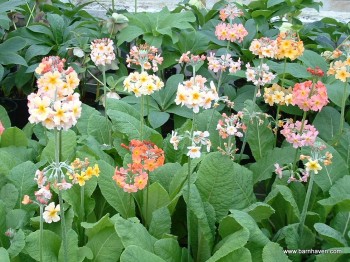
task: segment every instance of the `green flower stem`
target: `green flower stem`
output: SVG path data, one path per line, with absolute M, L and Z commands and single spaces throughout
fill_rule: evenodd
M 187 218 L 186 216 L 187 222 L 187 227 L 188 237 L 187 241 L 188 255 L 188 261 L 191 261 L 191 231 L 190 212 L 191 212 L 190 205 L 190 195 L 191 189 L 190 191 L 191 181 L 191 162 L 192 162 L 190 157 L 188 157 L 188 173 L 187 186 L 188 190 L 187 201 L 187 211 L 186 209 Z M 191 130 L 190 139 L 193 137 L 195 121 L 195 113 L 193 113 L 192 121 L 192 125 Z M 192 146 L 192 141 L 190 141 L 189 146 Z
M 81 186 L 80 189 L 80 199 L 81 211 L 80 218 L 81 222 L 85 222 L 85 205 L 84 200 L 85 196 L 85 186 Z M 84 246 L 85 242 L 85 235 L 84 228 L 83 228 L 80 223 L 80 228 L 81 240 Z
M 112 144 L 111 137 L 111 131 L 109 125 L 108 117 L 107 113 L 108 109 L 107 102 L 107 91 L 106 74 L 106 70 L 105 66 L 102 66 L 103 85 L 104 91 L 104 97 L 105 115 L 106 123 L 108 131 L 108 144 L 110 145 Z
M 62 192 L 61 190 L 58 190 L 58 195 L 60 208 L 61 222 L 62 240 L 63 244 L 64 256 L 64 262 L 68 262 L 68 246 L 66 232 L 65 218 L 64 211 Z M 54 129 L 55 135 L 55 161 L 58 167 L 60 162 L 62 149 L 62 131 L 60 130 Z M 61 183 L 62 179 L 62 177 L 61 170 L 57 170 L 58 175 L 57 180 L 58 183 Z
M 140 107 L 141 105 L 140 120 L 140 138 L 141 142 L 143 140 L 144 124 L 144 95 L 141 95 L 141 100 Z
M 149 225 L 149 221 L 147 221 L 148 216 L 148 212 L 149 196 L 149 184 L 147 180 L 146 189 L 145 187 L 146 193 L 145 210 L 146 226 L 148 227 Z M 148 175 L 149 177 L 149 173 L 147 170 Z
M 340 136 L 343 132 L 344 124 L 345 118 L 344 120 L 345 114 L 345 106 L 347 97 L 346 94 L 347 82 L 344 83 L 344 88 L 342 100 L 341 111 L 340 123 L 339 130 L 339 131 Z
M 112 11 L 114 14 L 115 10 L 115 0 L 112 0 Z
M 314 181 L 314 175 L 315 174 L 311 173 L 308 187 L 304 203 L 300 221 L 299 226 L 299 235 L 300 243 L 303 236 L 304 226 L 306 218 L 306 215 L 308 208 L 310 200 L 312 189 Z
M 43 212 L 44 206 L 40 204 L 39 206 L 40 208 L 40 236 L 39 240 L 40 256 L 40 262 L 44 262 L 43 257 Z

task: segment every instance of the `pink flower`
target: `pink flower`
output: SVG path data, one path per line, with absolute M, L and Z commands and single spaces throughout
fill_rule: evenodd
M 248 33 L 242 24 L 231 24 L 221 23 L 216 26 L 215 33 L 219 40 L 227 40 L 233 42 L 237 41 L 237 42 L 241 43 L 243 41 L 244 37 L 248 35 Z
M 5 129 L 1 121 L 0 122 L 0 136 L 1 136 Z
M 282 176 L 283 168 L 278 165 L 280 164 L 276 163 L 274 165 L 275 169 L 274 173 L 275 172 L 278 176 L 281 180 Z
M 314 126 L 312 125 L 308 125 L 306 120 L 304 124 L 303 129 L 300 121 L 296 121 L 295 123 L 291 122 L 287 122 L 284 126 L 283 124 L 283 129 L 281 130 L 281 134 L 286 137 L 287 142 L 291 143 L 293 146 L 295 148 L 307 146 L 312 146 L 315 142 L 318 132 Z

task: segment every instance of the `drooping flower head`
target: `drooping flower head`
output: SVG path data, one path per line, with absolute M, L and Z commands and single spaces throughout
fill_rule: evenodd
M 307 81 L 302 83 L 296 83 L 293 89 L 292 94 L 293 95 L 292 102 L 293 105 L 297 105 L 301 110 L 308 111 L 310 110 L 315 111 L 320 111 L 324 106 L 328 104 L 328 100 L 327 89 L 325 85 L 320 81 L 318 81 L 315 83 L 311 81 Z
M 229 73 L 235 73 L 239 70 L 241 69 L 241 62 L 240 57 L 237 62 L 233 61 L 233 60 L 230 54 L 222 55 L 219 57 L 215 56 L 214 53 L 211 52 L 207 58 L 208 62 L 208 69 L 216 73 L 220 71 L 220 72 L 224 72 L 228 69 Z
M 114 45 L 113 47 L 114 44 L 112 40 L 108 38 L 104 38 L 102 39 L 96 39 L 92 42 L 90 46 L 91 52 L 91 60 L 94 62 L 96 66 L 104 66 L 112 63 L 113 60 L 115 60 Z
M 187 107 L 193 110 L 194 113 L 198 113 L 200 108 L 207 109 L 212 108 L 212 103 L 219 99 L 216 89 L 213 82 L 210 82 L 210 89 L 205 83 L 208 81 L 203 76 L 198 75 L 195 77 L 193 77 L 189 80 L 183 82 L 178 85 L 177 95 L 175 101 L 177 105 L 181 104 L 181 106 L 185 105 Z
M 283 130 L 282 128 L 281 133 L 286 139 L 286 141 L 292 144 L 294 148 L 302 147 L 307 146 L 313 146 L 315 142 L 317 136 L 319 132 L 316 129 L 313 125 L 311 125 L 307 124 L 307 120 L 305 121 L 303 127 L 301 121 L 296 121 L 295 124 L 292 120 L 288 120 L 283 126 Z
M 184 64 L 193 66 L 194 67 L 199 64 L 206 59 L 206 56 L 204 55 L 199 55 L 191 54 L 191 52 L 190 51 L 186 51 L 188 52 L 182 54 L 178 61 L 179 64 L 185 63 Z
M 222 117 L 218 122 L 216 130 L 218 130 L 219 134 L 222 139 L 226 139 L 230 136 L 244 137 L 243 136 L 244 131 L 245 133 L 246 127 L 242 121 L 243 113 L 241 112 L 236 113 L 238 114 L 232 114 L 228 117 L 225 112 L 224 114 L 223 112 Z
M 66 130 L 76 124 L 81 114 L 81 104 L 78 93 L 74 93 L 75 88 L 79 85 L 79 81 L 77 73 L 70 67 L 64 69 L 65 60 L 54 56 L 49 57 L 45 57 L 39 65 L 36 71 L 39 77 L 37 81 L 38 89 L 37 93 L 32 93 L 28 96 L 29 120 L 30 123 L 40 123 L 48 129 L 54 129 L 54 128 Z
M 258 56 L 260 57 L 258 58 L 273 58 L 275 57 L 278 50 L 277 47 L 277 41 L 266 37 L 263 37 L 259 39 L 254 39 L 251 43 L 249 50 L 254 54 Z
M 163 59 L 158 52 L 158 50 L 156 47 L 148 45 L 149 44 L 140 44 L 142 45 L 132 47 L 128 56 L 127 54 L 127 58 L 126 60 L 128 68 L 129 66 L 130 68 L 131 64 L 140 65 L 142 69 L 146 70 L 150 70 L 151 68 L 154 72 L 158 71 L 158 65 L 162 64 L 163 60 Z
M 154 75 L 150 75 L 145 71 L 141 73 L 137 72 L 130 73 L 123 83 L 124 87 L 124 91 L 127 91 L 133 93 L 136 97 L 140 97 L 142 95 L 150 95 L 159 90 L 164 86 L 164 84 L 158 76 Z
M 297 36 L 293 31 L 290 30 L 285 32 L 281 32 L 277 38 L 277 48 L 278 48 L 276 56 L 277 59 L 282 59 L 289 58 L 290 60 L 294 60 L 303 54 L 304 50 L 304 46 L 303 43 Z

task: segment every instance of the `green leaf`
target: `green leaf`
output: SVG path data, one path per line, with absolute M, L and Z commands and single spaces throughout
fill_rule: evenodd
M 267 8 L 270 8 L 271 7 L 279 4 L 285 2 L 284 0 L 268 0 L 267 4 Z
M 254 18 L 261 16 L 268 18 L 272 15 L 273 11 L 271 10 L 256 10 L 252 12 L 251 15 Z
M 85 135 L 87 135 L 88 131 L 87 131 L 89 119 L 92 115 L 96 116 L 100 116 L 100 114 L 96 109 L 89 106 L 85 104 L 82 104 L 82 110 L 81 117 L 79 118 L 77 123 L 76 126 L 80 134 Z
M 332 247 L 339 247 L 339 246 L 343 247 L 347 246 L 347 243 L 345 239 L 340 232 L 336 230 L 325 224 L 321 223 L 316 223 L 314 226 L 315 230 L 320 234 L 322 238 L 328 242 L 331 246 Z
M 208 262 L 215 262 L 231 253 L 236 250 L 241 248 L 248 242 L 249 236 L 249 232 L 246 228 L 242 228 L 241 230 L 229 235 L 218 243 L 219 248 L 218 249 L 211 258 L 206 261 Z
M 29 222 L 29 218 L 28 214 L 25 210 L 21 209 L 14 209 L 7 212 L 6 217 L 6 222 L 7 228 L 11 228 L 16 229 L 23 228 Z
M 242 261 L 249 262 L 254 261 L 250 252 L 249 249 L 243 247 L 238 249 L 237 249 L 230 253 L 224 257 L 216 261 L 221 262 L 227 262 L 238 261 Z
M 337 248 L 333 248 L 325 250 L 325 253 L 323 254 L 316 255 L 316 262 L 320 262 L 339 261 L 346 261 L 348 257 L 350 252 L 350 248 L 348 247 L 335 247 Z
M 307 72 L 307 67 L 303 65 L 296 63 L 286 63 L 286 66 L 285 73 L 297 78 L 306 78 L 310 77 L 310 73 Z M 272 61 L 269 60 L 266 62 L 270 69 L 275 72 L 279 75 L 283 75 L 284 71 L 284 65 L 281 63 L 279 63 Z
M 348 97 L 350 93 L 350 87 L 348 83 L 345 83 L 341 82 L 340 80 L 337 80 L 329 84 L 326 84 L 327 89 L 327 93 L 330 100 L 335 104 L 340 107 L 342 106 L 342 101 L 344 93 L 344 84 L 346 85 L 346 87 L 345 96 Z
M 276 212 L 269 217 L 274 223 L 277 228 L 280 228 L 287 224 L 291 224 L 294 223 L 299 222 L 300 214 L 298 207 L 294 198 L 291 190 L 287 187 L 283 185 L 277 185 L 269 194 L 265 199 L 265 203 L 269 204 Z
M 274 143 L 274 136 L 271 129 L 268 128 L 268 124 L 269 122 L 270 121 L 266 120 L 262 123 L 259 122 L 261 121 L 257 118 L 253 118 L 252 122 L 247 123 L 247 133 L 246 131 L 247 140 L 255 160 L 259 160 L 260 159 L 270 151 L 272 150 Z
M 276 234 L 276 238 L 275 241 L 280 244 L 287 249 L 312 249 L 315 245 L 315 235 L 308 227 L 304 226 L 303 237 L 304 238 L 300 239 L 299 234 L 299 227 L 300 223 L 298 222 L 299 223 L 292 224 L 285 226 L 279 230 Z M 294 261 L 298 259 L 299 256 L 300 258 L 300 254 L 292 255 L 294 254 L 289 253 L 289 257 Z
M 27 50 L 25 56 L 26 61 L 28 61 L 28 62 L 33 58 L 37 57 L 38 56 L 44 56 L 48 54 L 51 50 L 52 48 L 51 46 L 41 45 L 31 45 Z
M 130 25 L 120 31 L 120 33 L 118 36 L 117 46 L 119 46 L 125 42 L 130 42 L 144 33 L 144 30 L 136 26 Z
M 119 111 L 127 114 L 139 120 L 140 118 L 140 111 L 139 111 L 133 106 L 122 100 L 112 99 L 107 99 L 108 107 L 108 109 L 113 110 Z M 140 103 L 139 99 L 138 101 L 134 103 Z
M 156 128 L 160 127 L 166 123 L 169 119 L 171 114 L 164 112 L 151 111 L 148 116 L 148 120 L 152 128 Z
M 51 28 L 52 33 L 53 33 L 56 44 L 58 44 L 62 42 L 63 38 L 65 23 L 62 16 L 61 18 L 61 16 L 57 14 L 53 14 L 49 13 L 48 15 L 47 13 L 47 19 L 49 24 Z
M 198 176 L 196 184 L 203 200 L 210 203 L 215 209 L 217 222 L 220 221 L 228 212 L 229 208 L 244 208 L 254 202 L 252 175 L 247 169 L 233 162 L 229 157 L 225 156 L 218 152 L 208 154 L 203 160 L 198 171 Z M 233 191 L 234 195 L 226 194 Z
M 0 247 L 0 261 L 5 262 L 10 262 L 9 254 L 8 253 L 6 249 L 2 247 Z
M 11 170 L 8 179 L 15 185 L 18 190 L 19 196 L 19 206 L 21 206 L 21 202 L 23 198 L 24 195 L 32 195 L 37 187 L 37 184 L 34 179 L 37 168 L 35 164 L 29 161 L 28 161 L 18 165 Z
M 0 44 L 0 52 L 14 53 L 17 52 L 25 47 L 27 44 L 24 38 L 17 36 L 16 36 L 6 40 L 6 41 Z
M 277 163 L 283 166 L 283 165 L 288 163 L 292 163 L 294 159 L 294 155 L 290 153 L 292 149 L 291 147 L 284 147 L 282 148 L 275 148 L 271 151 L 266 154 L 260 159 L 256 162 L 249 166 L 249 170 L 253 171 L 253 176 L 254 184 L 263 180 L 264 180 L 268 179 L 272 177 L 275 169 L 274 164 Z
M 28 66 L 24 58 L 19 55 L 15 53 L 8 52 L 4 51 L 6 52 L 0 51 L 3 53 L 0 53 L 0 64 L 5 65 L 11 65 L 11 64 L 15 65 L 19 65 Z
M 152 217 L 149 228 L 149 233 L 155 237 L 159 239 L 163 237 L 164 234 L 169 234 L 171 229 L 171 216 L 169 211 L 167 207 L 162 207 L 152 212 Z
M 12 240 L 11 239 L 11 244 L 7 251 L 8 251 L 9 254 L 11 258 L 13 258 L 17 256 L 23 249 L 25 246 L 25 235 L 24 233 L 20 228 L 15 234 Z
M 106 200 L 116 211 L 120 213 L 123 217 L 134 216 L 135 212 L 135 205 L 131 195 L 125 192 L 113 181 L 112 176 L 113 178 L 115 168 L 105 162 L 100 160 L 98 163 L 100 170 L 100 175 L 98 179 L 98 184 L 101 190 L 102 194 Z
M 164 188 L 169 192 L 169 188 L 171 181 L 175 175 L 177 171 L 182 167 L 179 163 L 167 163 L 162 166 L 159 167 L 150 173 L 150 179 L 152 183 L 154 182 L 158 182 Z
M 348 130 L 344 130 L 343 134 L 340 136 L 339 141 L 338 143 L 333 146 L 342 157 L 349 169 L 350 167 L 350 130 L 346 129 Z
M 161 239 L 155 242 L 154 247 L 154 252 L 155 254 L 163 259 L 168 262 L 176 262 L 181 261 L 182 253 L 182 251 L 177 241 L 171 238 L 167 238 L 165 239 Z
M 58 260 L 58 255 L 60 247 L 61 241 L 60 237 L 51 231 L 45 230 L 43 232 L 43 239 L 46 241 L 43 241 L 43 261 L 48 262 L 57 262 Z M 40 234 L 39 230 L 29 234 L 26 239 L 26 244 L 25 251 L 34 259 L 38 261 L 40 260 L 39 242 Z
M 279 245 L 278 244 L 273 242 L 268 242 L 270 243 L 267 243 L 263 250 L 263 262 L 273 262 L 277 261 L 282 262 L 287 262 L 292 260 L 289 260 L 287 255 L 284 252 L 283 248 Z
M 329 65 L 321 55 L 313 51 L 309 50 L 306 50 L 302 53 L 304 54 L 297 59 L 301 61 L 305 64 L 306 67 L 310 67 L 315 68 L 316 66 L 320 67 L 323 71 L 327 71 L 329 66 Z
M 265 219 L 268 219 L 271 215 L 275 213 L 275 210 L 269 205 L 265 203 L 261 202 L 257 202 L 244 209 L 243 211 L 248 213 L 256 222 L 260 222 Z
M 126 248 L 122 254 L 120 258 L 120 262 L 165 262 L 165 260 L 164 260 L 158 256 L 138 246 L 132 245 Z
M 156 241 L 156 239 L 148 233 L 147 229 L 136 219 L 130 220 L 132 219 L 126 220 L 119 216 L 116 216 L 115 221 L 115 229 L 122 242 L 124 247 L 126 248 L 130 246 L 137 246 L 146 250 L 150 252 L 154 252 L 154 244 Z
M 61 159 L 62 161 L 66 161 L 74 156 L 77 144 L 77 137 L 74 131 L 70 130 L 66 131 L 61 131 L 62 133 L 62 150 L 61 154 L 62 158 Z M 51 136 L 47 145 L 43 150 L 41 155 L 40 158 L 41 161 L 46 160 L 50 162 L 52 162 L 55 158 L 55 140 L 53 136 Z
M 28 140 L 24 132 L 20 129 L 16 127 L 11 127 L 6 129 L 5 130 L 1 137 L 1 147 L 15 146 L 19 147 L 21 146 L 26 147 L 28 144 Z
M 326 142 L 330 142 L 335 137 L 339 134 L 340 116 L 340 114 L 336 109 L 332 107 L 326 106 L 317 114 L 313 122 L 314 127 L 319 131 L 319 137 L 326 141 Z M 347 123 L 345 123 L 345 127 L 348 127 Z
M 19 194 L 17 188 L 12 184 L 8 183 L 1 188 L 0 194 L 0 198 L 3 202 L 6 208 L 7 213 L 15 207 L 18 200 Z
M 87 255 L 91 260 L 92 256 L 91 251 L 89 252 L 87 247 L 83 247 L 79 248 L 78 245 L 78 236 L 76 232 L 74 230 L 70 229 L 67 233 L 67 243 L 69 247 L 68 250 L 68 260 L 67 262 L 80 262 L 85 261 L 85 256 Z M 64 256 L 64 252 L 63 243 L 61 243 L 61 247 L 59 251 L 58 261 L 60 262 L 65 261 Z M 80 252 L 83 251 L 85 252 Z
M 11 126 L 11 122 L 6 110 L 1 104 L 0 106 L 0 120 L 2 123 L 2 124 L 5 128 L 9 128 Z M 1 76 L 0 79 L 1 81 Z
M 49 39 L 46 39 L 47 43 L 48 43 L 52 42 L 49 40 L 54 40 L 54 37 L 52 32 L 49 27 L 43 24 L 35 24 L 27 27 L 27 29 L 33 32 L 38 33 L 42 35 L 46 35 Z
M 106 120 L 106 118 L 102 116 L 98 115 L 91 115 L 88 121 L 87 131 L 88 135 L 95 137 L 97 141 L 101 144 L 110 144 L 109 140 L 110 138 L 109 130 L 111 130 L 111 125 L 110 121 Z

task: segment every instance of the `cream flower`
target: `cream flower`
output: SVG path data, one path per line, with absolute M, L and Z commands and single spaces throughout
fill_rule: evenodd
M 46 223 L 58 222 L 60 219 L 60 215 L 59 217 L 58 212 L 60 212 L 60 207 L 59 203 L 55 208 L 55 204 L 56 203 L 52 202 L 47 206 L 45 208 L 45 212 L 43 214 L 43 219 L 44 219 Z

